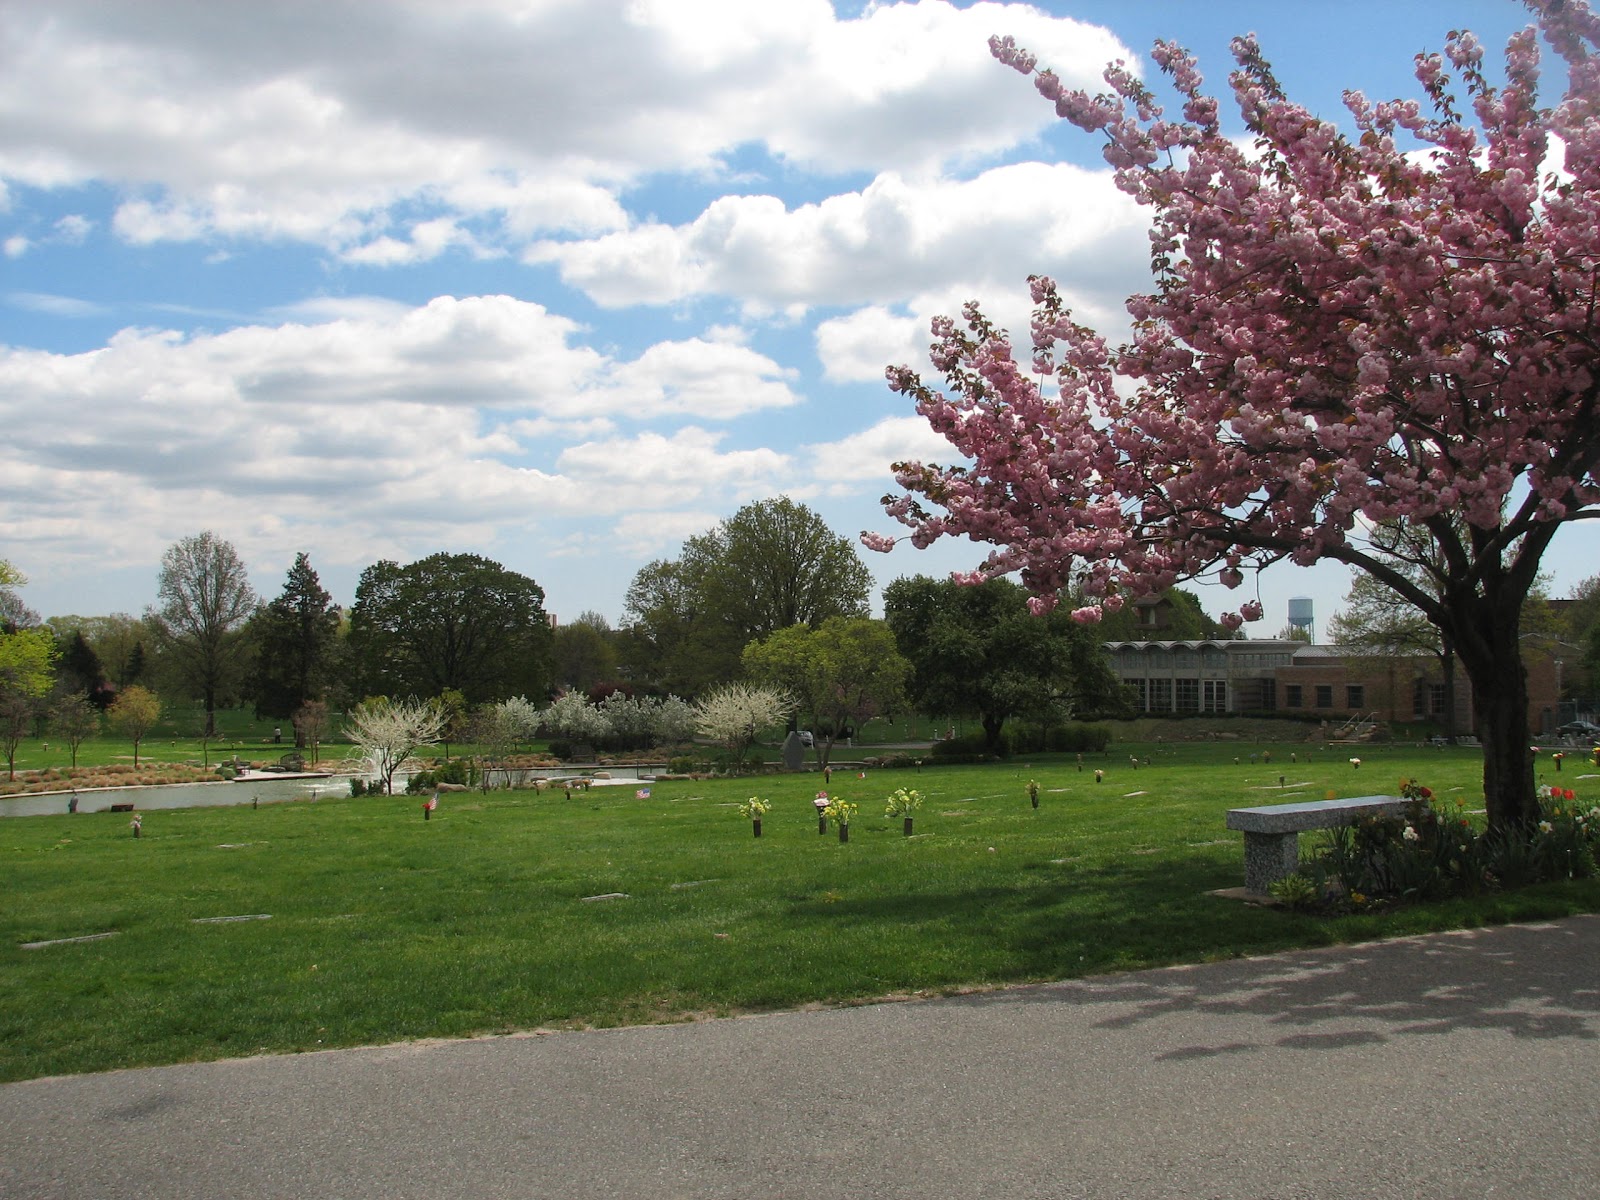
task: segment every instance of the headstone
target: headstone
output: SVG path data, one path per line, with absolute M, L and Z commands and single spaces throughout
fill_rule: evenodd
M 804 747 L 797 731 L 790 730 L 784 742 L 781 753 L 785 770 L 792 772 L 800 771 L 804 764 Z

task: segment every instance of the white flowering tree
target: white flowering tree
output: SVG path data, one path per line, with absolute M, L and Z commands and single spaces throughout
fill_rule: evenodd
M 604 737 L 610 730 L 604 714 L 596 706 L 589 704 L 581 693 L 568 692 L 541 711 L 541 722 L 552 735 L 570 740 L 592 742 Z
M 605 735 L 613 739 L 622 747 L 633 748 L 647 745 L 656 737 L 656 710 L 660 702 L 652 697 L 631 697 L 619 690 L 604 697 L 596 707 L 607 727 Z
M 487 748 L 490 759 L 503 759 L 513 752 L 520 743 L 531 740 L 535 735 L 540 722 L 540 712 L 537 706 L 524 697 L 519 696 L 495 704 L 482 706 L 474 714 L 472 732 L 473 739 Z
M 776 687 L 738 683 L 725 685 L 702 698 L 696 705 L 698 731 L 731 751 L 736 764 L 741 762 L 761 731 L 782 723 L 797 704 L 788 693 Z
M 695 707 L 676 695 L 670 695 L 659 702 L 654 715 L 655 725 L 654 734 L 658 744 L 670 746 L 689 741 L 698 731 L 700 716 Z
M 433 700 L 392 700 L 380 697 L 363 702 L 350 712 L 346 733 L 357 749 L 359 759 L 381 783 L 382 792 L 391 793 L 393 775 L 421 746 L 436 741 L 442 736 L 446 714 Z

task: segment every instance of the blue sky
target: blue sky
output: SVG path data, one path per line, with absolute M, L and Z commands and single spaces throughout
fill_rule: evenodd
M 1382 98 L 1415 94 L 1409 59 L 1465 25 L 1494 47 L 1527 19 L 1516 3 L 1230 3 L 872 4 L 802 0 L 325 0 L 264 5 L 55 0 L 0 7 L 0 553 L 31 577 L 23 597 L 43 614 L 139 612 L 154 599 L 159 556 L 175 540 L 208 527 L 238 547 L 261 594 L 276 595 L 296 552 L 305 549 L 338 601 L 348 602 L 364 565 L 443 551 L 483 553 L 538 580 L 558 616 L 594 609 L 617 620 L 633 573 L 748 502 L 783 492 L 814 507 L 839 534 L 892 527 L 879 506 L 894 458 L 947 456 L 881 378 L 886 363 L 922 360 L 928 318 L 976 297 L 1014 329 L 1025 328 L 1027 274 L 1054 274 L 1082 312 L 1115 334 L 1124 295 L 1144 285 L 1144 221 L 1112 189 L 1094 143 L 1056 120 L 1025 79 L 989 58 L 986 37 L 1009 32 L 1070 81 L 1092 87 L 1109 57 L 1140 62 L 1158 35 L 1188 44 L 1215 86 L 1225 90 L 1230 35 L 1255 29 L 1291 96 L 1336 117 L 1345 86 Z M 1274 568 L 1262 582 L 1266 634 L 1283 626 L 1289 596 L 1311 595 L 1322 626 L 1348 588 L 1343 568 Z M 862 554 L 880 580 L 975 566 L 981 547 Z M 1596 569 L 1600 539 L 1573 532 L 1550 558 L 1556 595 Z M 1243 597 L 1200 589 L 1213 613 Z

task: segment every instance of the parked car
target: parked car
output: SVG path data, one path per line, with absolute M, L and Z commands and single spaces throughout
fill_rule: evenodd
M 1576 720 L 1560 727 L 1557 732 L 1562 736 L 1570 739 L 1592 741 L 1600 739 L 1600 726 L 1584 720 Z
M 814 747 L 814 737 L 812 731 L 806 730 L 799 730 L 798 734 L 801 744 L 808 749 Z

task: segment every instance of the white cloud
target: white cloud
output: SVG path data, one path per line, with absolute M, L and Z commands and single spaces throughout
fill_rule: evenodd
M 815 333 L 816 349 L 826 378 L 833 382 L 882 380 L 887 365 L 921 361 L 928 339 L 928 322 L 895 314 L 885 307 L 874 305 L 819 323 Z
M 1019 5 L 977 4 L 964 9 L 936 0 L 871 7 L 859 20 L 839 20 L 826 0 L 521 2 L 458 0 L 444 12 L 431 0 L 401 0 L 381 5 L 286 0 L 267 6 L 153 0 L 136 6 L 57 0 L 49 6 L 0 9 L 1 179 L 49 189 L 103 180 L 133 193 L 114 214 L 116 235 L 136 243 L 218 237 L 301 240 L 365 262 L 410 262 L 457 246 L 472 251 L 550 233 L 586 237 L 626 227 L 619 191 L 657 173 L 712 173 L 750 145 L 787 164 L 833 173 L 889 169 L 918 172 L 972 156 L 994 156 L 1038 134 L 1052 119 L 1027 86 L 989 59 L 983 42 L 996 29 L 1014 32 L 1073 82 L 1092 84 L 1104 61 L 1129 54 L 1105 31 Z M 446 221 L 448 237 L 427 234 L 434 219 Z
M 800 401 L 788 384 L 798 376 L 795 370 L 782 368 L 772 360 L 728 339 L 697 339 L 658 343 L 632 362 L 618 365 L 610 374 L 612 406 L 636 413 L 665 414 L 691 414 L 713 419 L 732 417 L 758 409 L 788 407 Z
M 791 458 L 772 449 L 721 450 L 724 435 L 688 425 L 669 435 L 647 432 L 628 439 L 588 442 L 564 450 L 558 460 L 558 468 L 583 488 L 587 503 L 594 511 L 615 512 L 641 508 L 658 512 L 691 503 L 710 492 L 741 497 L 768 492 L 792 470 Z
M 620 551 L 638 558 L 651 558 L 672 556 L 685 539 L 714 528 L 727 515 L 708 512 L 663 512 L 659 513 L 630 513 L 621 518 L 615 526 L 614 537 Z
M 931 428 L 926 420 L 915 416 L 887 418 L 862 431 L 832 442 L 809 445 L 803 448 L 800 455 L 816 479 L 829 484 L 854 484 L 868 482 L 888 490 L 896 490 L 891 467 L 897 461 L 951 462 L 958 457 L 950 443 Z
M 20 235 L 13 235 L 4 239 L 0 247 L 8 258 L 19 258 L 29 250 L 31 243 L 27 237 Z
M 0 347 L 0 497 L 10 524 L 59 560 L 70 552 L 60 541 L 138 524 L 143 536 L 116 552 L 142 562 L 200 519 L 291 548 L 313 530 L 319 547 L 342 546 L 369 562 L 384 547 L 483 544 L 531 520 L 713 506 L 766 491 L 793 466 L 782 453 L 724 446 L 725 434 L 697 427 L 619 437 L 617 424 L 692 409 L 703 421 L 794 401 L 783 371 L 728 330 L 652 347 L 632 361 L 617 361 L 577 342 L 578 326 L 536 305 L 494 296 L 438 299 L 415 310 L 357 302 L 323 323 L 246 326 L 211 335 L 127 328 L 94 352 L 73 354 Z
M 722 197 L 689 223 L 675 227 L 648 225 L 587 241 L 543 242 L 528 251 L 529 260 L 557 263 L 564 279 L 606 306 L 669 302 L 706 294 L 728 295 L 773 306 L 886 303 L 923 291 L 948 289 L 955 282 L 986 290 L 1019 286 L 1028 270 L 1070 270 L 1083 286 L 1121 297 L 1130 289 L 1130 258 L 1136 270 L 1147 255 L 1147 217 L 1112 185 L 1109 174 L 1065 164 L 1024 163 L 994 168 L 969 181 L 915 180 L 884 173 L 863 190 L 792 209 L 770 196 Z
M 69 245 L 77 245 L 82 243 L 93 228 L 94 222 L 78 214 L 69 214 L 59 219 L 55 224 L 56 240 Z
M 99 304 L 77 298 L 37 292 L 15 292 L 7 294 L 6 301 L 14 307 L 58 317 L 77 318 L 103 315 L 107 310 Z

